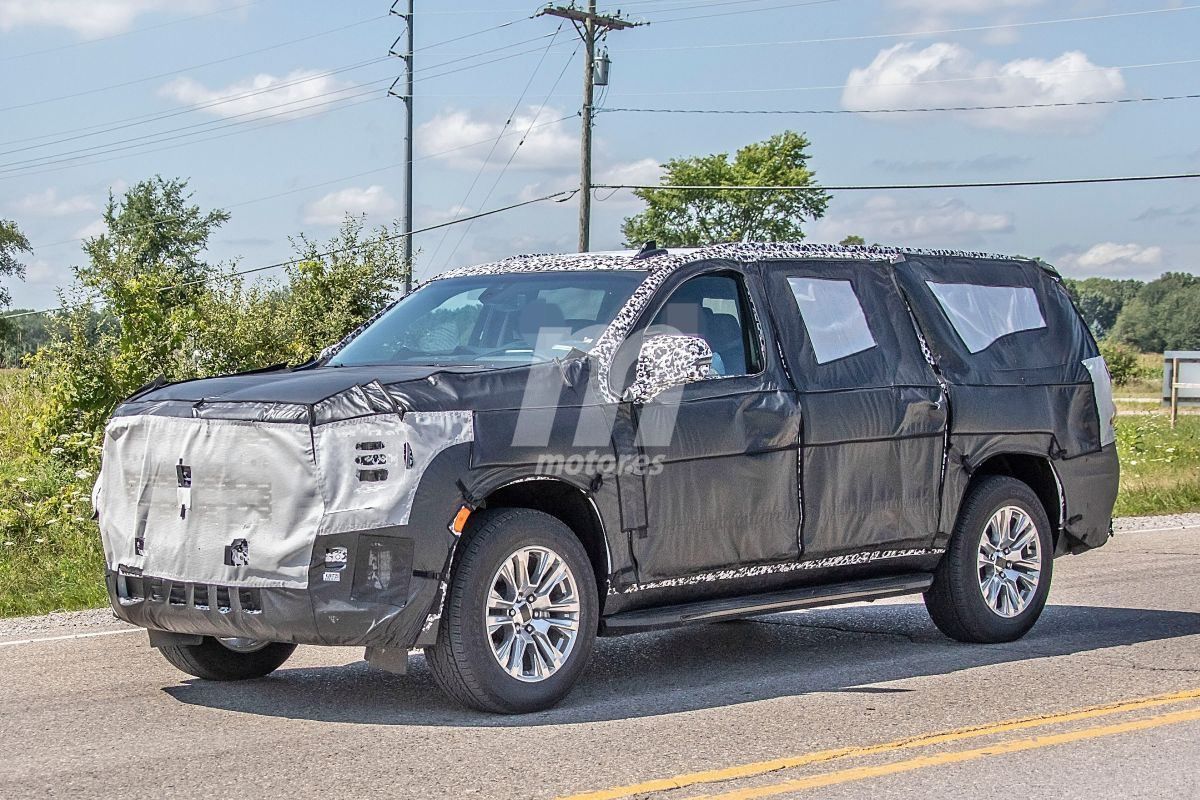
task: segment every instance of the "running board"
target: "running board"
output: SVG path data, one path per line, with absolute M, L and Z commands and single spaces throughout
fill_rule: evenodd
M 782 591 L 623 612 L 603 617 L 603 632 L 611 634 L 628 633 L 674 627 L 691 623 L 712 622 L 786 611 L 864 601 L 870 601 L 924 591 L 932 584 L 932 575 L 925 573 L 910 573 L 900 575 Z

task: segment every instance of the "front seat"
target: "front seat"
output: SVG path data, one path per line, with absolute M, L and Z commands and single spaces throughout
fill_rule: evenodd
M 724 366 L 724 375 L 741 375 L 747 372 L 742 326 L 732 314 L 716 313 L 705 307 L 705 337 L 714 352 L 719 355 Z

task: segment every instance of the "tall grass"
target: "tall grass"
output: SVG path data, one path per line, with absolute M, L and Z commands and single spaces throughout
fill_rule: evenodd
M 1168 416 L 1160 411 L 1136 415 L 1118 416 L 1117 439 L 1122 471 L 1120 490 L 1115 511 L 1117 516 L 1175 513 L 1200 510 L 1200 415 L 1181 415 L 1174 430 L 1170 426 Z
M 103 582 L 103 558 L 96 524 L 91 520 L 90 487 L 94 477 L 89 470 L 66 467 L 50 453 L 31 453 L 24 430 L 35 399 L 18 370 L 0 370 L 0 617 L 103 606 L 106 598 Z

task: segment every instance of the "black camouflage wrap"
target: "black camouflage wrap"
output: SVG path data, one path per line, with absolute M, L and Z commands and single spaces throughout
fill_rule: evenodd
M 1082 362 L 1099 354 L 1056 277 L 1032 262 L 988 254 L 789 244 L 729 244 L 637 259 L 628 254 L 522 256 L 438 276 L 582 270 L 634 270 L 645 277 L 587 357 L 498 369 L 397 366 L 332 368 L 323 363 L 179 383 L 146 390 L 118 408 L 115 415 L 159 415 L 289 423 L 310 428 L 376 414 L 470 411 L 474 422 L 474 440 L 442 451 L 421 474 L 408 524 L 319 537 L 312 556 L 312 575 L 325 571 L 330 552 L 343 553 L 351 574 L 380 540 L 407 560 L 408 581 L 387 596 L 356 589 L 353 579 L 334 584 L 313 580 L 308 590 L 262 589 L 246 611 L 235 597 L 226 609 L 170 603 L 171 586 L 158 586 L 159 599 L 128 605 L 118 599 L 119 574 L 108 575 L 117 616 L 144 627 L 177 632 L 329 644 L 411 647 L 434 638 L 458 539 L 448 526 L 461 505 L 479 508 L 502 497 L 536 503 L 586 531 L 606 614 L 650 606 L 935 568 L 972 475 L 1013 454 L 1033 460 L 1055 478 L 1051 509 L 1060 554 L 1100 546 L 1108 536 L 1117 478 L 1115 449 L 1103 446 L 1093 383 Z M 637 372 L 646 327 L 671 292 L 689 278 L 714 272 L 739 278 L 748 294 L 748 326 L 762 353 L 762 369 L 754 375 L 712 375 L 638 403 L 622 400 Z M 1047 326 L 1006 336 L 981 353 L 967 353 L 925 283 L 931 279 L 1032 288 Z M 828 363 L 818 364 L 786 281 L 789 276 L 850 280 L 877 346 Z M 524 401 L 533 392 L 541 399 L 542 440 L 523 445 L 517 435 Z M 360 328 L 325 353 L 326 360 L 361 332 Z M 697 340 L 694 357 L 712 356 L 704 340 Z

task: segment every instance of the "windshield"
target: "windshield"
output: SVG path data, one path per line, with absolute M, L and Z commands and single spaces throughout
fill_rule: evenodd
M 330 366 L 389 365 L 473 365 L 506 366 L 548 361 L 577 351 L 588 352 L 646 274 L 640 271 L 616 271 L 596 272 L 573 271 L 484 275 L 434 281 L 408 296 L 352 341 L 329 362 Z

